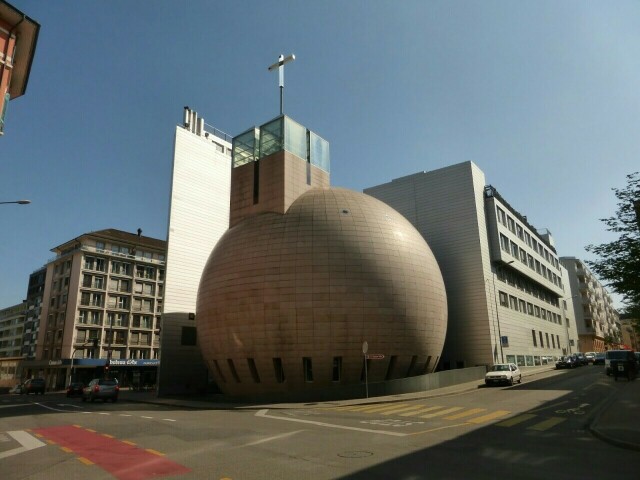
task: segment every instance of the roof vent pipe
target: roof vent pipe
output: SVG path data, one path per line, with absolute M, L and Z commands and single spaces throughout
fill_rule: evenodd
M 197 123 L 198 119 L 197 113 L 194 111 L 192 111 L 192 121 L 190 122 L 191 132 L 194 133 L 196 132 Z
M 188 106 L 185 106 L 184 109 L 183 124 L 184 128 L 188 128 L 189 124 L 190 112 L 190 110 Z
M 202 117 L 198 119 L 197 128 L 197 132 L 196 132 L 198 136 L 202 136 L 203 135 L 204 127 L 204 120 Z

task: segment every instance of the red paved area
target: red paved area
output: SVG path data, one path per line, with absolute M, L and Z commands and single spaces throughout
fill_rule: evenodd
M 34 433 L 42 435 L 45 439 L 50 440 L 62 447 L 66 447 L 74 452 L 73 453 L 90 461 L 107 471 L 120 480 L 139 480 L 186 473 L 191 470 L 160 455 L 109 437 L 99 433 L 89 431 L 83 428 L 68 425 L 34 430 Z

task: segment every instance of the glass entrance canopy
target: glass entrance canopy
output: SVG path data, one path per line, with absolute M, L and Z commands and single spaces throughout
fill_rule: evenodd
M 255 127 L 233 138 L 233 144 L 232 155 L 234 168 L 257 160 L 277 152 L 285 150 L 307 161 L 330 174 L 330 158 L 329 143 L 321 137 L 285 115 L 281 115 L 259 127 Z

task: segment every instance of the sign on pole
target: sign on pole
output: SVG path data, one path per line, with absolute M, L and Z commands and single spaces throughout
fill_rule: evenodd
M 367 360 L 368 359 L 375 360 L 380 360 L 385 358 L 384 354 L 370 354 L 366 355 Z

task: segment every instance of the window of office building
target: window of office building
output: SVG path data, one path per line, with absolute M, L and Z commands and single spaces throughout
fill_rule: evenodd
M 518 311 L 518 301 L 516 297 L 514 296 L 509 296 L 510 306 L 511 309 Z
M 507 307 L 509 306 L 508 299 L 508 295 L 504 292 L 500 291 L 499 294 L 500 305 L 503 306 Z
M 512 217 L 508 216 L 507 217 L 507 225 L 509 230 L 513 233 L 515 233 L 515 223 Z
M 285 374 L 283 369 L 282 360 L 281 358 L 273 358 L 274 372 L 277 383 L 284 383 L 285 379 Z
M 536 347 L 537 347 L 537 343 L 536 334 L 535 330 L 531 330 L 532 334 L 533 346 Z
M 500 234 L 500 242 L 502 250 L 508 253 L 509 251 L 509 241 L 507 237 L 503 234 Z

